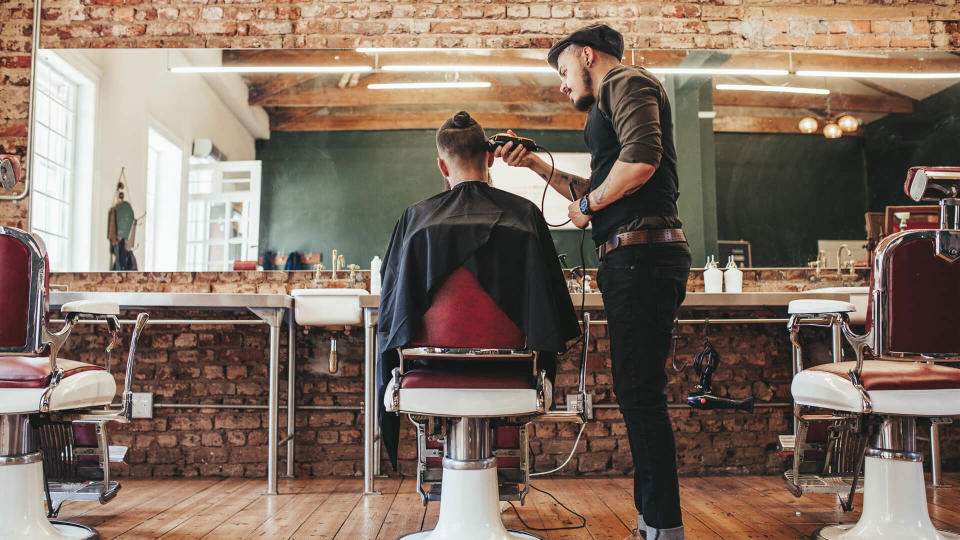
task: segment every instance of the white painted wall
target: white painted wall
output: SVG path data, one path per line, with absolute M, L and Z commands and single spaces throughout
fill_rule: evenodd
M 146 177 L 148 153 L 148 133 L 150 128 L 159 129 L 182 147 L 184 159 L 181 169 L 185 179 L 189 171 L 188 161 L 193 139 L 209 138 L 232 160 L 251 160 L 255 158 L 254 136 L 224 102 L 202 75 L 169 73 L 168 66 L 189 63 L 179 50 L 88 50 L 59 51 L 66 60 L 78 56 L 95 66 L 100 74 L 96 115 L 95 158 L 93 175 L 92 232 L 92 271 L 108 270 L 110 258 L 107 237 L 107 213 L 113 203 L 117 180 L 122 166 L 126 168 L 127 196 L 139 218 L 146 208 Z M 138 248 L 135 252 L 141 270 L 145 270 L 144 229 L 142 224 L 137 231 Z M 230 85 L 243 84 L 238 75 L 217 75 L 235 78 Z M 176 229 L 177 224 L 170 223 L 171 231 Z

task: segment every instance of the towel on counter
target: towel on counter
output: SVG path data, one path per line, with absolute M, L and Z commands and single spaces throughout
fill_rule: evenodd
M 556 370 L 556 354 L 565 350 L 567 341 L 580 336 L 580 329 L 549 230 L 540 210 L 528 200 L 477 181 L 468 181 L 406 209 L 396 225 L 381 268 L 382 288 L 378 319 L 378 334 L 380 349 L 377 398 L 383 441 L 395 469 L 399 432 L 399 415 L 386 412 L 383 405 L 384 393 L 393 368 L 399 365 L 398 349 L 410 343 L 418 332 L 432 292 L 452 272 L 462 266 L 471 272 L 494 301 L 525 334 L 528 349 L 540 351 L 538 362 L 552 380 Z

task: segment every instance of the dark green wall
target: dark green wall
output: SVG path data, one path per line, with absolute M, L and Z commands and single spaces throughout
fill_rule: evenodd
M 257 159 L 263 161 L 260 233 L 260 251 L 272 250 L 282 255 L 292 251 L 324 253 L 324 265 L 329 268 L 330 250 L 336 249 L 345 254 L 348 263 L 355 263 L 366 269 L 374 255 L 383 256 L 396 220 L 405 208 L 442 190 L 443 179 L 436 165 L 436 153 L 433 130 L 411 130 L 407 131 L 343 132 L 274 132 L 269 140 L 257 142 Z M 586 152 L 581 131 L 529 131 L 521 134 L 537 139 L 538 143 L 554 152 Z M 567 254 L 568 266 L 579 265 L 580 231 L 553 231 L 558 252 Z M 587 266 L 597 266 L 588 232 L 584 250 Z
M 864 215 L 866 211 L 867 191 L 862 139 L 855 137 L 828 140 L 821 136 L 780 134 L 745 134 L 717 133 L 715 137 L 718 231 L 720 240 L 747 240 L 752 242 L 753 264 L 758 267 L 801 266 L 817 257 L 817 239 L 866 239 Z
M 884 211 L 886 206 L 915 204 L 902 192 L 908 167 L 921 165 L 934 166 L 960 166 L 960 83 L 930 96 L 918 103 L 913 114 L 891 114 L 865 126 L 864 135 L 870 197 L 869 202 L 869 211 Z

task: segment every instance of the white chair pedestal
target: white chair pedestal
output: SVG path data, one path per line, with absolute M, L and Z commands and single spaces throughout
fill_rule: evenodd
M 508 531 L 502 523 L 499 503 L 496 464 L 489 468 L 476 470 L 459 470 L 444 468 L 442 481 L 443 489 L 438 523 L 435 529 L 402 536 L 403 540 L 496 540 L 539 539 L 543 537 L 529 533 L 517 531 Z
M 33 540 L 94 539 L 100 538 L 95 530 L 83 525 L 64 522 L 50 522 L 46 515 L 43 498 L 43 464 L 41 454 L 37 452 L 23 456 L 4 457 L 0 464 L 0 485 L 9 488 L 0 490 L 0 521 L 3 525 L 0 535 L 0 539 Z
M 922 462 L 866 457 L 864 468 L 864 489 L 863 510 L 860 520 L 855 524 L 829 526 L 819 530 L 813 538 L 826 540 L 875 540 L 890 539 L 937 540 L 960 539 L 960 535 L 936 530 L 930 519 L 927 507 Z
M 401 536 L 398 540 L 529 540 L 534 539 L 543 540 L 543 537 L 531 533 L 507 530 L 502 523 L 497 478 L 497 459 L 493 457 L 491 448 L 489 418 L 464 417 L 446 419 L 448 427 L 447 445 L 443 461 L 442 486 L 439 520 L 435 529 Z

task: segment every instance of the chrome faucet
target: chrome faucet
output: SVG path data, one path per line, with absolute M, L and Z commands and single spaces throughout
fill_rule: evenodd
M 337 280 L 337 272 L 343 270 L 345 260 L 343 255 L 341 254 L 338 255 L 338 252 L 335 248 L 332 252 L 332 259 L 331 259 L 333 267 L 331 279 L 333 280 Z
M 316 266 L 315 271 L 313 282 L 313 285 L 316 286 L 320 284 L 322 276 L 322 271 L 325 270 L 325 266 L 321 263 L 318 262 Z
M 841 262 L 841 252 L 845 250 L 848 257 L 852 257 L 852 252 L 846 244 L 841 244 L 837 250 L 837 271 L 838 275 L 842 275 L 842 271 L 844 264 L 849 264 L 850 268 L 851 274 L 853 273 L 853 260 L 849 259 L 845 262 Z
M 350 270 L 349 279 L 352 288 L 359 288 L 360 282 L 358 278 L 357 273 L 360 268 L 360 266 L 356 264 L 350 264 L 346 266 Z
M 825 251 L 820 250 L 818 253 L 817 259 L 814 261 L 808 262 L 808 267 L 815 268 L 815 276 L 810 276 L 810 281 L 819 281 L 821 278 L 821 270 L 826 267 L 826 255 Z

